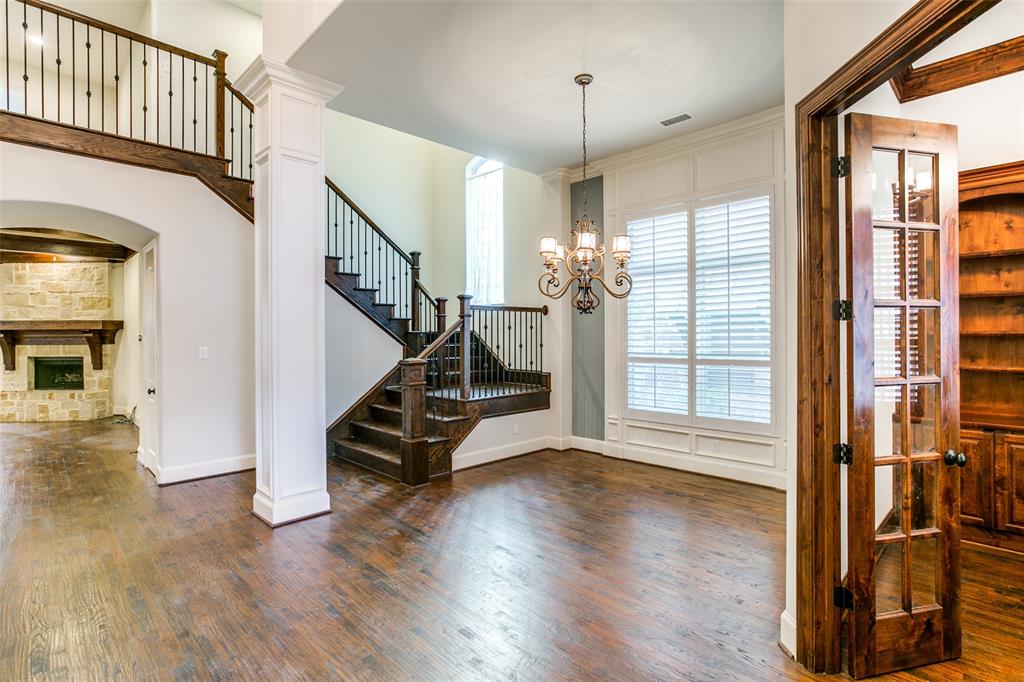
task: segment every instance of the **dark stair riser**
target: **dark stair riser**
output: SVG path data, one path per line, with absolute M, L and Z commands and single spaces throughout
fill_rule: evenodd
M 367 448 L 364 443 L 351 439 L 335 440 L 334 445 L 335 455 L 344 460 L 397 480 L 401 480 L 402 470 L 401 463 L 398 453 L 390 453 L 390 457 L 379 452 L 380 448 Z
M 353 422 L 352 427 L 352 434 L 354 439 L 375 444 L 400 453 L 401 441 L 401 430 L 392 425 L 380 422 Z

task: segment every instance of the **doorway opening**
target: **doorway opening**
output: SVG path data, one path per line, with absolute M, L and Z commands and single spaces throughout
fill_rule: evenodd
M 141 400 L 143 348 L 140 325 L 142 312 L 155 306 L 155 298 L 144 292 L 141 268 L 143 256 L 130 247 L 89 232 L 62 228 L 6 225 L 0 231 L 0 347 L 3 351 L 4 368 L 0 390 L 5 398 L 0 404 L 0 421 L 28 423 L 53 422 L 82 426 L 84 422 L 106 422 L 131 431 L 132 437 L 116 439 L 118 443 L 131 442 L 139 460 L 152 470 L 154 460 L 143 457 L 138 427 L 146 411 Z M 50 222 L 68 225 L 67 219 Z M 31 220 L 27 224 L 38 225 L 42 220 Z

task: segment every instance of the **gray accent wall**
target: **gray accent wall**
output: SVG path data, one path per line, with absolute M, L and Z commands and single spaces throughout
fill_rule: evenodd
M 572 435 L 604 441 L 605 417 L 604 310 L 608 298 L 603 292 L 597 291 L 602 304 L 591 314 L 581 314 L 571 307 L 571 292 L 557 304 L 565 305 L 570 309 L 572 324 Z M 596 177 L 587 180 L 587 212 L 605 239 L 603 193 L 603 177 Z M 571 219 L 573 223 L 583 215 L 583 181 L 571 183 L 570 192 Z M 568 241 L 571 226 L 567 226 L 565 237 Z

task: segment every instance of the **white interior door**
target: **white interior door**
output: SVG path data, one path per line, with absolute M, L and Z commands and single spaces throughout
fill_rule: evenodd
M 159 356 L 157 302 L 157 246 L 155 240 L 144 248 L 142 258 L 141 334 L 142 349 L 142 388 L 140 400 L 141 409 L 140 442 L 142 463 L 155 474 L 158 462 L 159 436 L 159 401 L 158 380 Z

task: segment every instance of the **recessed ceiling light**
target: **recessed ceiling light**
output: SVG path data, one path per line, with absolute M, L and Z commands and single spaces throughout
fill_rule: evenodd
M 667 127 L 692 119 L 694 117 L 688 113 L 683 113 L 676 116 L 660 121 L 660 124 Z

